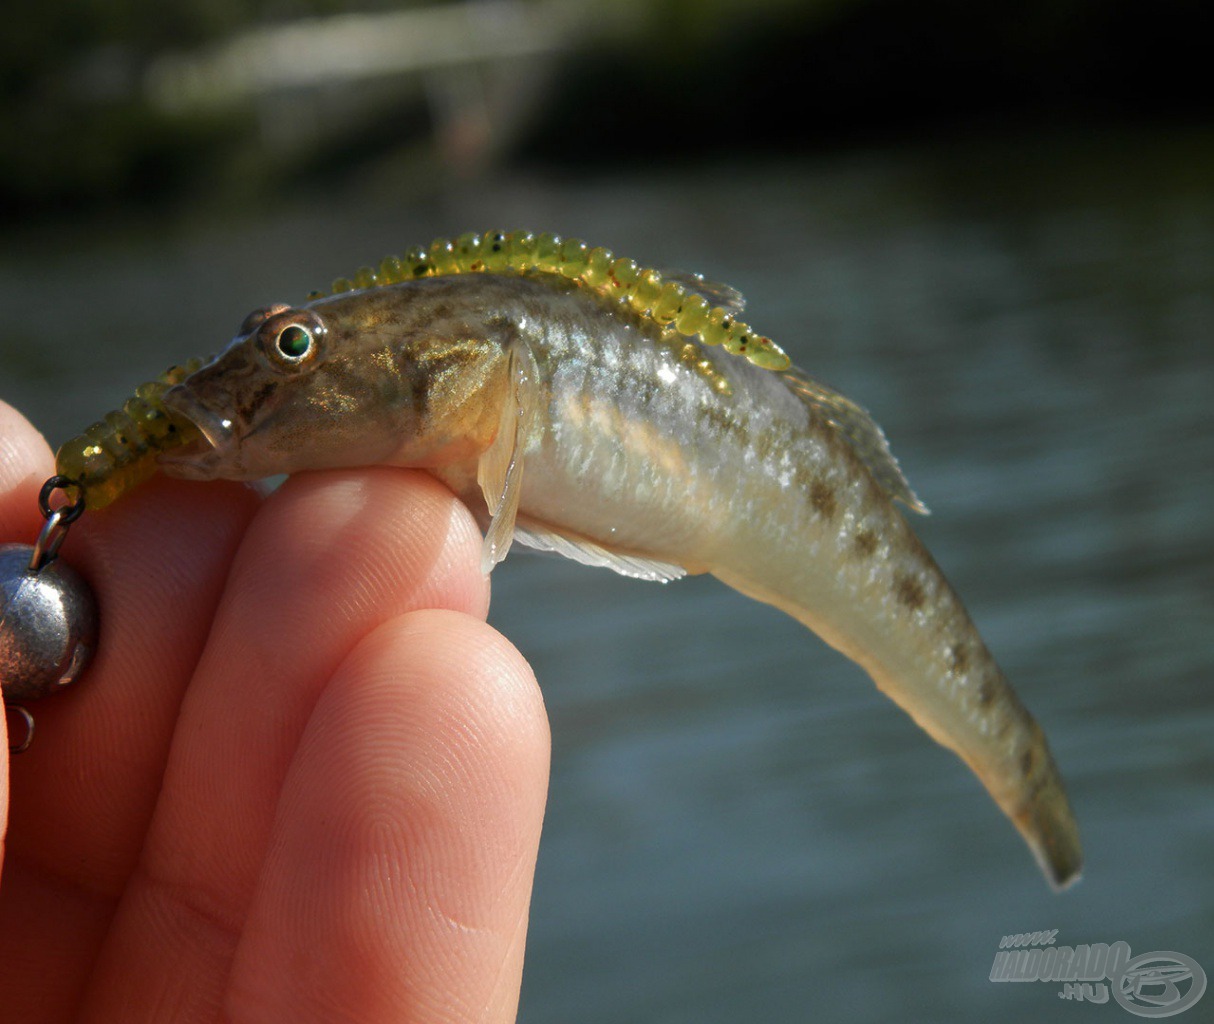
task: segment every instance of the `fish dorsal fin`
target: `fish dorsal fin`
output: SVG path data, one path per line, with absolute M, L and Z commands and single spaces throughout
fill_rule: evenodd
M 608 568 L 624 576 L 655 582 L 668 582 L 686 575 L 688 571 L 681 566 L 640 556 L 615 552 L 587 539 L 557 530 L 541 522 L 520 515 L 515 525 L 515 539 L 520 543 L 537 550 L 556 553 L 585 565 Z
M 745 297 L 740 291 L 725 283 L 706 280 L 703 274 L 693 273 L 669 268 L 665 268 L 659 271 L 663 280 L 678 284 L 691 293 L 700 295 L 713 306 L 721 308 L 736 315 L 744 311 L 746 303 Z
M 929 508 L 915 495 L 890 449 L 883 431 L 866 410 L 841 394 L 810 377 L 800 369 L 793 367 L 782 375 L 789 388 L 823 416 L 850 444 L 857 455 L 890 497 L 900 501 L 913 511 L 922 514 L 929 514 Z
M 487 575 L 495 565 L 506 557 L 515 535 L 515 527 L 523 474 L 523 450 L 537 403 L 538 371 L 532 353 L 522 342 L 510 345 L 508 370 L 510 386 L 500 414 L 498 429 L 493 441 L 480 458 L 477 467 L 477 479 L 491 516 L 482 547 L 482 571 Z
M 309 302 L 345 292 L 393 285 L 422 278 L 481 273 L 558 277 L 609 301 L 621 303 L 639 316 L 708 346 L 720 345 L 730 354 L 743 357 L 760 368 L 781 372 L 791 366 L 787 354 L 770 339 L 736 318 L 745 303 L 740 293 L 731 287 L 708 282 L 699 276 L 642 267 L 629 258 L 617 258 L 610 250 L 548 233 L 490 231 L 485 233 L 468 233 L 453 239 L 435 239 L 430 245 L 412 248 L 401 257 L 387 256 L 377 268 L 362 267 L 350 278 L 337 278 L 329 290 L 310 293 Z

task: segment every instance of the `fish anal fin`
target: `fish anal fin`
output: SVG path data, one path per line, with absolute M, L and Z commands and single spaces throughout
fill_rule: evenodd
M 865 409 L 831 388 L 812 378 L 799 368 L 794 367 L 781 374 L 787 386 L 807 404 L 818 411 L 848 442 L 882 488 L 892 498 L 901 502 L 914 512 L 926 515 L 930 511 L 913 491 L 891 451 L 882 429 Z
M 530 350 L 519 341 L 509 348 L 509 389 L 502 406 L 497 433 L 493 441 L 481 456 L 477 465 L 477 481 L 483 494 L 490 517 L 482 548 L 482 571 L 488 574 L 496 564 L 505 558 L 513 542 L 523 475 L 523 449 L 537 404 L 538 370 Z
M 680 565 L 664 562 L 643 556 L 614 551 L 578 535 L 557 529 L 545 523 L 520 515 L 516 521 L 514 535 L 518 542 L 534 549 L 558 554 L 586 565 L 608 568 L 622 575 L 655 582 L 669 582 L 687 574 L 687 569 Z

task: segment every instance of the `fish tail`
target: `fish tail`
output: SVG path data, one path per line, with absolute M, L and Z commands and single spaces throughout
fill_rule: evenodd
M 1050 884 L 1059 891 L 1068 887 L 1081 877 L 1083 858 L 1077 825 L 1058 770 L 1039 725 L 1033 720 L 1030 727 L 1035 739 L 1022 755 L 1026 783 L 1021 800 L 1014 807 L 1004 809 L 1030 848 Z
M 1040 725 L 1024 706 L 985 648 L 981 647 L 981 667 L 965 688 L 978 700 L 962 699 L 955 709 L 961 714 L 947 714 L 907 699 L 905 689 L 882 686 L 939 744 L 953 751 L 967 764 L 999 807 L 1019 831 L 1049 883 L 1057 892 L 1068 887 L 1081 876 L 1083 857 L 1078 827 L 1059 771 Z

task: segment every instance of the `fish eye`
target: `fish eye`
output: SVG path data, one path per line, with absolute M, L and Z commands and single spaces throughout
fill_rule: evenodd
M 287 359 L 298 360 L 305 357 L 313 344 L 313 338 L 309 331 L 305 328 L 295 324 L 289 324 L 279 332 L 275 344 L 280 354 Z
M 310 310 L 288 309 L 266 319 L 258 328 L 257 340 L 267 360 L 277 369 L 287 371 L 299 370 L 313 362 L 319 353 L 321 342 L 325 334 L 325 326 L 319 316 Z

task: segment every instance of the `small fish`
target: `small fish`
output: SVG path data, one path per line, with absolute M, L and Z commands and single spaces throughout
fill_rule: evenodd
M 272 305 L 250 314 L 225 352 L 163 392 L 159 405 L 178 428 L 153 454 L 165 473 L 195 479 L 250 479 L 317 468 L 386 465 L 426 468 L 472 508 L 485 529 L 483 564 L 488 572 L 516 542 L 644 579 L 668 581 L 689 573 L 711 573 L 740 592 L 789 613 L 854 661 L 934 739 L 964 759 L 1022 834 L 1051 883 L 1062 888 L 1079 876 L 1082 858 L 1076 824 L 1042 731 L 1010 687 L 943 574 L 893 503 L 927 512 L 906 482 L 878 426 L 861 407 L 792 366 L 779 347 L 740 321 L 741 294 L 693 275 L 653 270 L 558 236 L 499 232 L 442 240 L 363 270 L 301 306 Z

